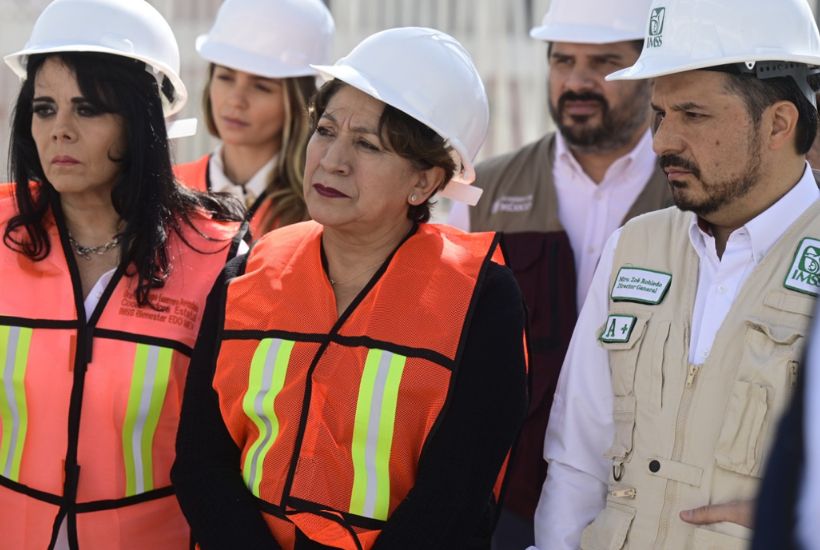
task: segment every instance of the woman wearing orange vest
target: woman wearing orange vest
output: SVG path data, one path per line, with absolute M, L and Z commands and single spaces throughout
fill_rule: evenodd
M 316 67 L 330 81 L 319 90 L 312 107 L 313 133 L 308 145 L 304 190 L 312 221 L 281 228 L 260 239 L 249 255 L 230 262 L 210 296 L 188 380 L 172 477 L 196 540 L 205 548 L 364 549 L 488 548 L 504 462 L 526 410 L 526 372 L 521 295 L 509 270 L 502 265 L 495 234 L 467 234 L 453 228 L 429 224 L 431 196 L 437 191 L 469 202 L 475 199 L 473 159 L 484 138 L 489 116 L 484 88 L 467 52 L 450 36 L 429 28 L 399 28 L 372 35 L 334 65 Z
M 302 191 L 306 144 L 310 133 L 307 117 L 307 103 L 316 90 L 316 72 L 308 64 L 328 62 L 335 24 L 322 0 L 225 0 L 209 33 L 198 38 L 195 49 L 209 63 L 208 82 L 201 101 L 209 133 L 222 141 L 213 152 L 193 162 L 175 166 L 177 178 L 192 188 L 204 191 L 231 193 L 243 201 L 247 207 L 251 238 L 256 238 L 276 227 L 308 219 Z
M 24 49 L 4 58 L 23 81 L 14 111 L 10 155 L 15 190 L 0 197 L 3 242 L 0 246 L 0 277 L 6 290 L 0 294 L 0 547 L 19 550 L 142 550 L 182 550 L 190 547 L 190 531 L 177 503 L 170 480 L 183 386 L 208 290 L 239 242 L 241 205 L 183 188 L 173 178 L 164 118 L 182 109 L 187 93 L 178 76 L 178 48 L 170 27 L 158 12 L 144 0 L 55 0 L 43 10 Z

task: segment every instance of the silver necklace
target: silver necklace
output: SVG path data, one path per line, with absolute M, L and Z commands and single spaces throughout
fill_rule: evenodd
M 353 276 L 343 281 L 336 280 L 328 275 L 329 281 L 332 287 L 342 286 L 352 282 L 356 280 L 360 277 L 372 271 L 376 268 L 384 263 L 384 259 L 378 263 L 367 266 L 364 270 L 360 271 Z
M 82 245 L 76 241 L 69 232 L 68 239 L 70 244 L 78 256 L 86 260 L 91 260 L 93 255 L 102 255 L 119 246 L 120 242 L 120 238 L 119 235 L 114 236 L 110 241 L 98 246 L 90 247 Z

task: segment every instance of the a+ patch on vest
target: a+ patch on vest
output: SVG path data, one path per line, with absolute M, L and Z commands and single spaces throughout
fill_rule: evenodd
M 616 302 L 633 302 L 652 305 L 657 305 L 662 301 L 671 285 L 672 274 L 635 267 L 622 267 L 618 273 L 611 294 L 611 299 Z
M 820 291 L 820 240 L 812 238 L 803 238 L 798 246 L 794 258 L 784 282 L 784 286 L 789 289 L 808 294 L 816 297 Z
M 636 322 L 636 317 L 627 315 L 621 315 L 611 314 L 608 317 L 603 331 L 600 336 L 600 340 L 605 343 L 625 343 L 629 341 L 631 334 Z

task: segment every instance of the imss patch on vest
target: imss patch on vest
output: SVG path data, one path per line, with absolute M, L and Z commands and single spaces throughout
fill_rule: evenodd
M 784 286 L 789 289 L 815 296 L 820 292 L 820 240 L 812 238 L 803 238 L 798 246 L 795 255 L 784 282 Z
M 635 267 L 622 267 L 618 273 L 611 294 L 611 299 L 616 302 L 625 301 L 653 305 L 661 303 L 671 285 L 672 274 Z
M 600 340 L 605 343 L 624 343 L 628 342 L 636 322 L 636 317 L 627 315 L 622 315 L 610 314 L 607 319 L 605 326 L 600 336 Z

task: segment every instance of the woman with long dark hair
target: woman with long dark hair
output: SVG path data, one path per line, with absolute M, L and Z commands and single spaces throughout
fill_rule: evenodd
M 328 62 L 334 31 L 333 18 L 321 0 L 225 0 L 209 33 L 198 38 L 195 49 L 209 63 L 208 82 L 203 93 L 202 108 L 208 131 L 221 141 L 213 152 L 191 163 L 176 166 L 175 171 L 183 182 L 195 189 L 230 193 L 243 200 L 247 208 L 251 235 L 256 238 L 276 227 L 306 220 L 308 215 L 302 191 L 306 145 L 310 132 L 306 106 L 316 90 L 316 71 L 309 65 Z
M 165 117 L 181 110 L 187 95 L 178 75 L 178 48 L 170 27 L 158 12 L 143 0 L 55 0 L 40 14 L 26 47 L 5 60 L 24 80 L 14 109 L 10 153 L 13 192 L 0 195 L 3 243 L 0 247 L 0 277 L 6 290 L 0 294 L 0 530 L 4 547 L 36 550 L 48 548 L 188 549 L 191 538 L 169 480 L 183 386 L 207 291 L 227 259 L 237 250 L 242 212 L 239 203 L 186 189 L 175 182 L 170 160 Z

